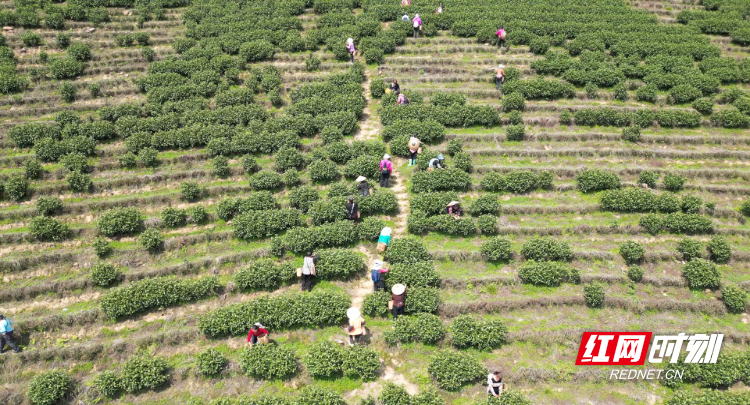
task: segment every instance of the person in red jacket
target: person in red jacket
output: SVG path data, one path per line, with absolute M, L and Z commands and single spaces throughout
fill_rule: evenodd
M 251 328 L 249 332 L 247 341 L 251 348 L 254 344 L 262 343 L 268 343 L 268 338 L 269 332 L 259 323 L 255 323 Z

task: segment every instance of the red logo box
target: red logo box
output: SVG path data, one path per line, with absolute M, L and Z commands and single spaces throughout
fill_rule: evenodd
M 644 365 L 650 342 L 652 336 L 652 332 L 584 332 L 579 349 L 575 365 Z

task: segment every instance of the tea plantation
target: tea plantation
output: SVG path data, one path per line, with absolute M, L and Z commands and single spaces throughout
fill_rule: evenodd
M 302 405 L 750 404 L 750 330 L 748 312 L 750 232 L 750 3 L 746 0 L 404 0 L 224 0 L 6 0 L 0 3 L 0 314 L 11 320 L 21 353 L 0 353 L 0 402 L 9 405 L 97 404 Z M 659 335 L 722 333 L 725 341 L 717 364 L 648 364 L 630 369 L 686 370 L 682 380 L 616 380 L 608 378 L 613 367 L 574 366 L 583 331 L 647 331 Z M 390 264 L 384 286 L 408 285 L 404 314 L 394 322 L 388 310 L 389 292 L 375 292 L 369 269 L 382 258 Z M 345 327 L 350 306 L 360 309 L 368 324 L 362 345 L 348 347 Z M 312 292 L 302 292 L 296 272 L 308 250 L 320 254 Z M 500 369 L 509 390 L 499 399 L 487 400 L 486 374 Z M 247 330 L 258 321 L 270 330 L 270 343 L 248 347 Z M 385 153 L 392 155 L 390 187 L 379 186 L 379 163 Z M 385 226 L 393 228 L 392 241 L 384 255 L 375 249 L 379 234 Z M 350 195 L 358 202 L 362 219 L 349 222 L 345 206 Z M 408 164 L 410 136 L 423 142 L 415 165 Z M 396 79 L 410 104 L 400 106 L 388 87 Z M 361 197 L 354 181 L 367 176 L 372 194 Z M 445 211 L 448 202 L 459 201 L 464 215 L 455 219 Z M 446 169 L 428 170 L 429 160 L 444 154 Z M 494 86 L 497 65 L 505 65 L 502 93 Z M 415 31 L 404 16 L 421 15 L 422 28 Z M 345 44 L 350 37 L 357 51 L 352 64 Z M 504 43 L 495 44 L 500 25 L 508 32 Z

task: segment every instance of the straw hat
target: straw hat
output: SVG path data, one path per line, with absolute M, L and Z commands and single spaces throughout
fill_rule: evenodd
M 366 177 L 362 176 L 360 176 L 356 178 L 355 182 L 359 182 L 357 183 L 367 180 Z
M 416 148 L 420 146 L 420 142 L 418 138 L 414 137 L 411 137 L 409 141 L 409 146 L 413 148 Z
M 355 308 L 352 307 L 347 310 L 347 317 L 352 320 L 356 320 L 356 319 L 360 318 L 361 314 L 359 309 Z
M 454 201 L 449 202 L 447 205 L 449 207 L 451 206 L 460 204 L 459 202 L 454 200 Z
M 386 236 L 390 236 L 392 232 L 392 229 L 389 227 L 384 227 L 381 232 L 381 235 Z
M 383 265 L 383 261 L 379 260 L 376 260 L 373 265 L 373 270 L 379 270 L 381 269 Z
M 392 288 L 392 293 L 398 295 L 400 295 L 404 293 L 406 288 L 406 286 L 402 284 L 398 283 L 400 284 L 395 284 Z
M 383 159 L 390 159 L 391 157 L 390 155 L 386 153 L 386 154 L 383 155 Z

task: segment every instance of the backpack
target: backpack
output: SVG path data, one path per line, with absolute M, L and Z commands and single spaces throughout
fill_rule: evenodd
M 416 20 L 413 21 L 413 26 L 414 28 L 418 28 L 419 26 L 418 21 Z
M 378 282 L 379 280 L 379 270 L 375 269 L 371 271 L 371 277 L 373 282 Z
M 504 70 L 502 69 L 498 69 L 496 73 L 496 78 L 499 79 L 503 79 L 504 77 Z

